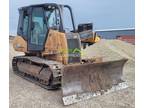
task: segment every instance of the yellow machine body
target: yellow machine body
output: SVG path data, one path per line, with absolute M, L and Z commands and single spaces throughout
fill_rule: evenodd
M 65 33 L 62 33 L 55 30 L 50 30 L 47 37 L 49 37 L 46 40 L 44 47 L 44 49 L 41 53 L 41 56 L 45 57 L 50 60 L 54 60 L 60 62 L 64 64 L 67 64 L 68 62 L 68 50 L 65 49 L 68 49 L 67 45 L 67 41 L 65 35 Z M 27 42 L 20 36 L 16 36 L 13 41 L 13 46 L 15 50 L 16 51 L 20 52 L 29 53 L 27 47 Z

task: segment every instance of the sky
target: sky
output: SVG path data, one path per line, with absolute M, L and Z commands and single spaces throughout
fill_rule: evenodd
M 17 31 L 18 16 L 19 18 L 18 9 L 20 7 L 25 6 L 33 4 L 52 3 L 65 4 L 69 5 L 72 7 L 76 26 L 81 23 L 83 23 L 92 22 L 94 26 L 94 30 L 111 29 L 133 28 L 135 27 L 135 0 L 9 0 L 10 4 L 9 5 L 9 34 L 14 35 L 16 35 Z

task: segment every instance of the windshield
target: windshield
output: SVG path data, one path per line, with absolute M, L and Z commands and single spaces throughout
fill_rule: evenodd
M 48 28 L 56 30 L 60 30 L 62 26 L 62 29 L 66 32 L 71 32 L 75 31 L 75 26 L 73 17 L 71 8 L 68 6 L 61 6 L 61 13 L 60 15 L 60 11 L 57 7 L 51 6 L 47 6 L 49 7 L 45 7 L 45 13 L 47 25 Z M 61 17 L 62 17 L 62 21 L 61 22 Z M 62 16 L 60 16 L 61 14 Z
M 48 9 L 45 9 L 45 15 L 46 19 L 47 27 L 55 30 L 59 30 L 60 26 L 60 17 L 58 9 L 52 8 Z

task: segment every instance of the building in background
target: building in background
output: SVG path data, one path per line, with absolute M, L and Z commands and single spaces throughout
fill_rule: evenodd
M 123 29 L 114 29 L 100 30 L 96 30 L 97 34 L 100 36 L 101 36 L 102 39 L 117 39 L 125 41 L 130 43 L 135 44 L 135 29 L 133 28 L 127 28 Z

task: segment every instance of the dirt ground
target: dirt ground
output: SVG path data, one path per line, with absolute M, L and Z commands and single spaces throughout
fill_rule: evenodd
M 13 50 L 12 46 L 12 42 L 10 40 L 9 48 L 10 52 L 9 53 L 9 65 L 10 63 L 9 72 L 9 104 L 10 108 L 64 108 L 62 107 L 71 108 L 134 108 L 135 106 L 135 79 L 134 50 L 134 46 L 131 47 L 131 44 L 126 51 L 126 49 L 124 46 L 123 49 L 118 45 L 114 43 L 111 43 L 114 41 L 107 42 L 107 48 L 109 48 L 113 50 L 115 53 L 117 49 L 118 51 L 119 49 L 118 54 L 126 57 L 129 58 L 128 62 L 125 64 L 124 69 L 124 78 L 127 82 L 129 86 L 128 88 L 123 90 L 112 93 L 87 100 L 80 102 L 77 103 L 72 105 L 66 106 L 63 105 L 62 98 L 61 90 L 53 91 L 49 91 L 42 88 L 19 77 L 14 74 L 12 70 L 11 61 L 13 56 L 20 55 L 24 53 L 18 53 Z M 104 54 L 108 53 L 108 54 L 111 58 L 112 55 L 110 56 L 111 53 L 109 53 L 111 50 L 109 50 L 103 53 Z M 100 44 L 99 46 L 97 45 L 98 46 L 97 49 L 99 48 L 101 49 Z M 121 44 L 122 47 L 125 44 Z M 113 54 L 115 55 L 114 57 L 119 55 Z

